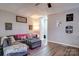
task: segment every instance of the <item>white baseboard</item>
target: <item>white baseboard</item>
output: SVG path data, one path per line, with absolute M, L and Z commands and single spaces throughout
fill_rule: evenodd
M 62 45 L 63 46 L 69 46 L 79 48 L 79 46 L 76 45 L 66 44 L 59 42 L 51 41 L 47 41 L 50 42 Z

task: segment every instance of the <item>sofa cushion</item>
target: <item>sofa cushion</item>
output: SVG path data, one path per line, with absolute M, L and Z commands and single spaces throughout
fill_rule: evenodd
M 16 40 L 26 39 L 32 36 L 29 34 L 16 34 L 15 36 Z

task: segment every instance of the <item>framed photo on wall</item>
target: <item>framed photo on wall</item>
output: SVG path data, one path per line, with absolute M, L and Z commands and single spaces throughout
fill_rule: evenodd
M 33 28 L 33 26 L 31 25 L 29 25 L 29 30 L 32 30 Z
M 12 23 L 5 23 L 5 30 L 12 30 Z
M 16 16 L 16 22 L 27 23 L 27 18 L 25 17 L 20 16 Z
M 69 21 L 73 21 L 73 13 L 69 14 L 68 15 L 67 13 L 66 18 L 67 23 Z
M 66 33 L 70 34 L 73 33 L 73 26 L 69 26 L 71 25 L 65 27 L 65 29 Z

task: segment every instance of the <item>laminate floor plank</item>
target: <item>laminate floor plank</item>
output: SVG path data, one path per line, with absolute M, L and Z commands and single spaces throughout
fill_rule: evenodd
M 58 44 L 49 42 L 47 46 L 43 46 L 36 48 L 32 50 L 30 48 L 28 56 L 79 56 L 79 48 L 69 47 L 70 46 L 65 46 Z

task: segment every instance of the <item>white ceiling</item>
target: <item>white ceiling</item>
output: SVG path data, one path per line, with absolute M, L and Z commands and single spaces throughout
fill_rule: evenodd
M 79 4 L 75 3 L 69 3 L 71 4 L 67 3 L 52 3 L 52 8 L 48 8 L 46 3 L 41 3 L 40 5 L 36 6 L 35 7 L 35 3 L 0 3 L 0 9 L 3 10 L 8 11 L 14 13 L 18 15 L 25 16 L 26 18 L 26 16 L 39 15 L 45 15 L 52 14 L 66 10 L 69 10 L 70 9 L 79 7 Z

